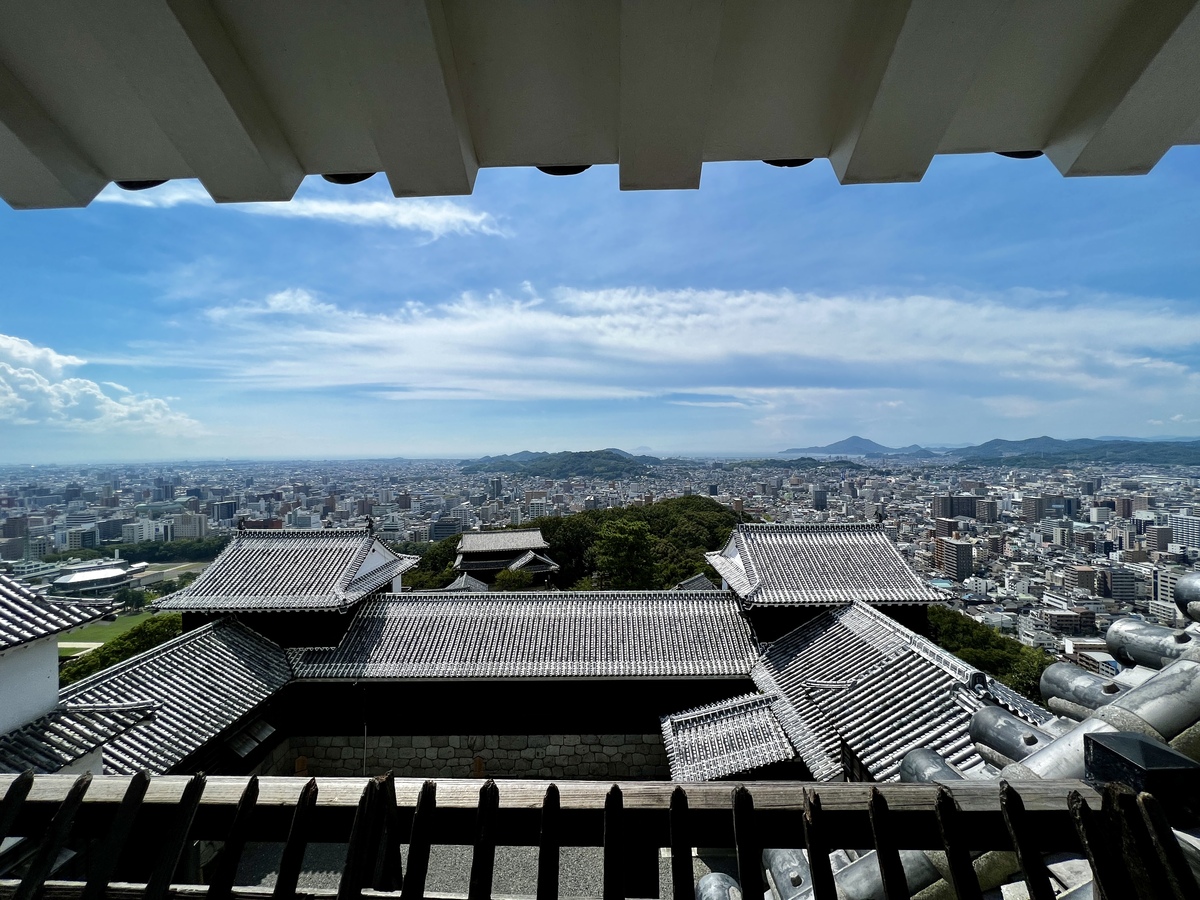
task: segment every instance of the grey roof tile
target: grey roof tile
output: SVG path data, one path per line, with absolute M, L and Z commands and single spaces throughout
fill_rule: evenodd
M 476 532 L 463 532 L 458 548 L 458 553 L 504 553 L 509 552 L 518 553 L 528 550 L 546 550 L 550 546 L 544 539 L 539 529 L 506 529 Z
M 708 561 L 747 605 L 789 606 L 804 605 L 843 605 L 855 600 L 876 604 L 925 604 L 938 601 L 941 595 L 917 576 L 879 525 L 863 523 L 835 524 L 739 524 L 723 550 L 705 554 Z
M 132 774 L 144 768 L 152 774 L 163 774 L 214 737 L 241 720 L 290 680 L 291 672 L 283 649 L 233 619 L 223 619 L 195 630 L 69 686 L 59 696 L 64 707 L 154 703 L 158 707 L 154 716 L 107 741 L 103 753 L 105 774 Z
M 698 573 L 690 578 L 686 579 L 675 586 L 673 590 L 693 591 L 698 590 L 704 591 L 719 590 L 717 586 L 702 573 Z
M 726 592 L 673 592 L 505 593 L 441 595 L 419 594 L 389 595 L 363 603 L 342 642 L 337 648 L 289 650 L 298 678 L 355 679 L 643 677 L 731 677 L 748 675 L 758 655 L 752 633 L 733 596 Z
M 107 611 L 107 607 L 49 600 L 30 590 L 26 586 L 7 576 L 0 574 L 0 652 L 83 625 L 98 618 Z
M 768 647 L 753 675 L 761 690 L 777 692 L 793 708 L 794 716 L 815 738 L 815 749 L 805 749 L 793 737 L 793 743 L 819 779 L 810 756 L 822 767 L 843 742 L 877 781 L 895 780 L 902 757 L 910 750 L 922 746 L 939 752 L 968 774 L 984 766 L 967 733 L 972 714 L 993 699 L 997 685 L 980 672 L 866 604 L 858 602 L 827 611 Z M 1013 693 L 1003 688 L 1010 708 L 1019 707 L 1030 721 L 1043 721 L 1050 714 L 1029 701 L 1015 702 Z M 788 713 L 779 712 L 779 719 L 792 738 Z
M 776 695 L 748 694 L 743 696 L 664 717 L 660 721 L 672 777 L 674 781 L 703 781 L 748 771 L 795 757 L 796 753 L 773 710 L 779 699 Z
M 55 772 L 77 761 L 152 716 L 157 708 L 156 702 L 142 702 L 129 704 L 60 706 L 39 719 L 0 737 L 0 772 L 18 772 L 30 769 L 40 774 Z
M 226 550 L 189 586 L 156 602 L 156 608 L 165 610 L 219 612 L 317 610 L 342 609 L 389 584 L 393 578 L 416 565 L 420 557 L 395 554 L 364 529 L 327 529 L 308 531 L 250 530 L 237 533 Z

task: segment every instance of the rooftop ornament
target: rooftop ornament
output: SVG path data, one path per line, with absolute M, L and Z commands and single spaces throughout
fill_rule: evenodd
M 553 176 L 568 176 L 580 174 L 590 168 L 590 165 L 554 165 L 552 166 L 538 166 L 535 168 L 544 173 Z
M 323 174 L 322 178 L 330 183 L 345 186 L 360 183 L 370 178 L 377 173 L 371 172 L 364 173 L 331 173 Z

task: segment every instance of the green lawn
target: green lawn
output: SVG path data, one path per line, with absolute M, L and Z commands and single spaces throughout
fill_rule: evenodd
M 126 615 L 121 615 L 114 621 L 97 621 L 78 630 L 60 636 L 59 641 L 76 642 L 106 642 L 124 633 L 148 618 L 150 614 L 145 612 Z

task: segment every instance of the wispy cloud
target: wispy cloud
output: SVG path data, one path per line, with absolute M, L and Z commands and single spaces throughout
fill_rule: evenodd
M 348 200 L 301 196 L 285 203 L 248 203 L 223 205 L 223 208 L 254 215 L 330 222 L 353 226 L 412 231 L 422 233 L 435 240 L 450 235 L 473 235 L 506 236 L 505 232 L 490 213 L 475 210 L 461 203 L 448 200 L 404 199 L 364 199 Z M 99 202 L 121 204 L 150 209 L 167 209 L 183 205 L 216 206 L 198 181 L 172 181 L 145 191 L 127 192 L 111 184 L 96 198 Z
M 1046 431 L 1069 420 L 1087 423 L 1090 410 L 1171 419 L 1183 401 L 1200 407 L 1200 378 L 1193 362 L 1200 347 L 1200 311 L 1132 300 L 1093 307 L 1075 300 L 1045 298 L 1036 305 L 1009 302 L 1005 296 L 851 296 L 749 291 L 561 288 L 542 295 L 526 284 L 517 293 L 463 294 L 440 304 L 404 303 L 385 311 L 357 309 L 300 288 L 206 308 L 202 316 L 221 336 L 190 353 L 184 346 L 158 347 L 151 357 L 212 370 L 229 382 L 273 390 L 349 390 L 388 400 L 654 400 L 670 407 L 709 409 L 716 415 L 739 416 L 766 435 L 783 435 L 805 423 L 843 419 L 891 426 L 952 416 L 958 423 L 984 418 Z
M 90 432 L 136 431 L 170 434 L 194 433 L 200 430 L 199 424 L 187 416 L 172 409 L 166 400 L 134 393 L 122 385 L 111 382 L 102 383 L 119 394 L 115 398 L 94 381 L 66 375 L 66 370 L 85 364 L 85 360 L 35 345 L 21 338 L 0 334 L 0 421 L 10 425 L 51 426 Z

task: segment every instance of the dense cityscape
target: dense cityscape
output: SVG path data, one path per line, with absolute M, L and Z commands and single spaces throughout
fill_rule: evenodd
M 1067 470 L 953 464 L 926 459 L 805 458 L 792 460 L 662 460 L 606 450 L 590 454 L 559 454 L 558 469 L 592 473 L 553 478 L 524 471 L 539 453 L 472 461 L 432 460 L 305 461 L 22 467 L 0 469 L 0 559 L 14 576 L 52 595 L 111 597 L 123 587 L 145 587 L 203 567 L 131 562 L 121 554 L 138 545 L 206 541 L 212 549 L 237 528 L 300 530 L 370 526 L 382 539 L 416 551 L 455 535 L 523 525 L 591 510 L 639 508 L 676 497 L 702 495 L 753 522 L 879 522 L 914 568 L 971 618 L 1098 673 L 1115 674 L 1120 667 L 1105 649 L 1103 635 L 1113 620 L 1130 615 L 1173 627 L 1178 621 L 1173 586 L 1200 558 L 1200 473 L 1195 466 L 1084 465 Z M 549 578 L 550 589 L 578 588 Z M 173 558 L 167 545 L 159 556 Z

